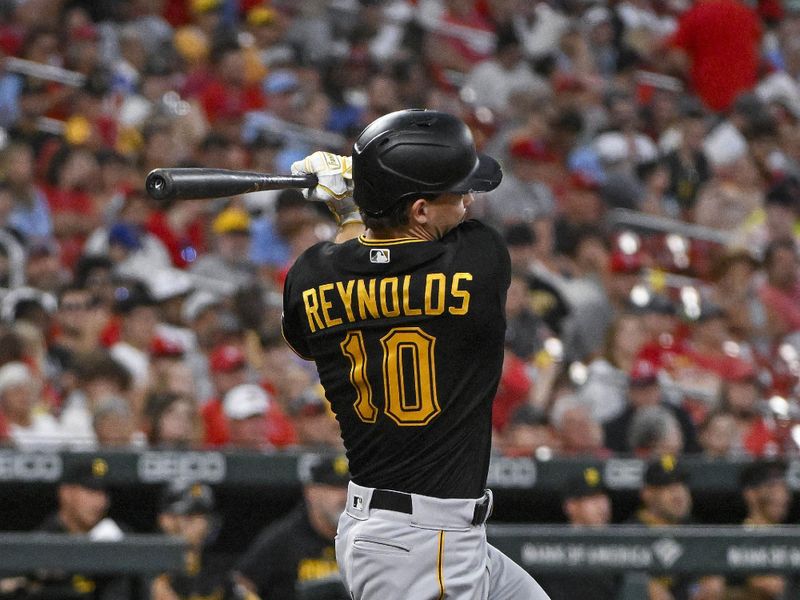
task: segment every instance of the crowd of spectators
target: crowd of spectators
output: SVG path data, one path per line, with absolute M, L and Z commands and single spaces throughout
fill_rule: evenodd
M 290 163 L 320 148 L 346 155 L 360 129 L 379 115 L 408 106 L 455 112 L 470 124 L 478 147 L 500 159 L 505 172 L 501 187 L 471 204 L 473 214 L 497 227 L 507 240 L 514 270 L 508 296 L 507 357 L 494 411 L 495 450 L 510 456 L 593 456 L 704 453 L 711 457 L 795 455 L 800 448 L 800 277 L 798 251 L 800 189 L 800 3 L 763 0 L 752 6 L 736 0 L 370 0 L 5 0 L 0 3 L 0 402 L 0 443 L 24 449 L 167 448 L 238 448 L 262 451 L 297 447 L 339 447 L 338 431 L 312 367 L 290 352 L 280 334 L 282 280 L 294 257 L 336 230 L 328 215 L 293 189 L 223 199 L 156 204 L 144 192 L 145 175 L 155 167 L 194 166 L 288 173 Z

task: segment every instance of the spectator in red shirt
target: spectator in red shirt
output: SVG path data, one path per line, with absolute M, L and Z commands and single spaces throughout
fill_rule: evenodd
M 494 49 L 495 41 L 491 24 L 476 8 L 473 0 L 445 0 L 445 10 L 428 36 L 425 42 L 425 56 L 436 73 L 437 78 L 445 85 L 451 85 L 457 81 L 450 79 L 449 71 L 464 75 L 480 62 L 491 57 Z
M 735 435 L 732 449 L 734 453 L 745 453 L 755 456 L 761 456 L 773 454 L 779 450 L 774 429 L 760 412 L 760 406 L 762 389 L 755 369 L 751 363 L 743 360 L 732 361 L 726 373 L 721 395 L 721 407 L 732 415 L 735 421 Z
M 271 446 L 267 442 L 267 415 L 271 402 L 269 395 L 260 386 L 253 384 L 242 384 L 230 390 L 225 396 L 223 404 L 223 412 L 226 418 L 229 432 L 228 445 L 237 449 L 250 450 L 258 450 L 267 449 Z
M 495 431 L 500 432 L 507 426 L 515 410 L 526 403 L 531 395 L 532 383 L 527 371 L 526 363 L 507 348 L 504 354 L 504 361 L 499 386 L 493 403 L 492 416 L 492 424 Z
M 764 267 L 766 271 L 767 280 L 759 291 L 760 300 L 770 309 L 782 315 L 793 330 L 800 329 L 800 261 L 795 243 L 791 237 L 771 242 L 766 251 L 764 259 Z
M 203 225 L 203 218 L 206 206 L 203 200 L 190 200 L 178 203 L 166 210 L 155 210 L 151 212 L 145 226 L 147 231 L 159 239 L 167 249 L 174 266 L 180 268 L 185 268 L 196 260 L 197 256 L 206 250 L 205 232 Z
M 247 382 L 247 361 L 245 355 L 239 347 L 232 345 L 222 345 L 214 349 L 209 356 L 209 367 L 216 396 L 205 403 L 201 411 L 202 416 L 205 426 L 205 444 L 209 446 L 222 446 L 228 441 L 229 434 L 222 408 L 222 398 L 233 388 Z
M 203 406 L 201 413 L 205 427 L 205 445 L 214 447 L 223 446 L 230 443 L 235 432 L 231 430 L 231 419 L 225 407 L 229 392 L 236 388 L 262 387 L 246 383 L 248 377 L 246 357 L 239 347 L 232 345 L 224 345 L 216 348 L 209 357 L 209 365 L 217 396 Z M 262 432 L 262 443 L 271 446 L 281 447 L 295 442 L 296 438 L 293 427 L 277 403 L 268 395 L 268 408 L 264 412 L 266 423 L 242 427 L 245 431 L 240 433 L 249 439 L 255 428 Z M 233 403 L 238 406 L 239 399 Z
M 678 29 L 669 42 L 672 47 L 683 51 L 690 62 L 690 82 L 692 87 L 708 107 L 716 111 L 727 110 L 738 94 L 754 87 L 757 79 L 760 40 L 762 32 L 758 17 L 753 10 L 737 0 L 700 0 L 681 16 Z
M 259 86 L 247 83 L 245 76 L 245 60 L 243 50 L 235 40 L 228 39 L 217 43 L 211 50 L 210 59 L 213 70 L 212 80 L 200 94 L 200 99 L 208 120 L 219 133 L 223 133 L 218 125 L 228 125 L 220 121 L 238 120 L 248 111 L 265 108 L 265 99 Z M 238 139 L 239 130 L 236 126 L 233 139 Z
M 86 238 L 100 223 L 100 218 L 89 193 L 95 186 L 99 178 L 99 166 L 93 154 L 86 149 L 65 147 L 56 153 L 52 159 L 47 177 L 48 185 L 45 190 L 53 221 L 54 233 L 60 243 L 63 263 L 71 267 L 75 265 L 81 253 Z

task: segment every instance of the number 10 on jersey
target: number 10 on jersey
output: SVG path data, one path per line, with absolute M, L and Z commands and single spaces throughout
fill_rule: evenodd
M 441 412 L 436 393 L 434 348 L 436 339 L 417 327 L 395 327 L 380 339 L 383 352 L 382 361 L 383 388 L 385 392 L 384 412 L 399 426 L 425 426 Z M 377 421 L 378 409 L 374 402 L 373 388 L 367 377 L 367 356 L 362 331 L 349 331 L 340 345 L 342 352 L 350 361 L 351 366 L 349 374 L 350 381 L 356 391 L 355 411 L 362 421 L 372 423 Z

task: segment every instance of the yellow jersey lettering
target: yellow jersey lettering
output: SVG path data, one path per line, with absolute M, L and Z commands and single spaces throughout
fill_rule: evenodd
M 472 281 L 472 273 L 460 272 L 454 275 L 451 287 L 451 296 L 462 300 L 460 307 L 452 306 L 448 309 L 450 314 L 455 315 L 466 315 L 469 309 L 470 295 L 469 291 L 465 290 L 459 289 L 459 283 L 462 281 Z
M 334 289 L 334 284 L 324 284 L 319 287 L 319 295 L 320 303 L 326 327 L 331 327 L 342 324 L 342 320 L 339 318 L 332 318 L 329 312 L 333 305 L 325 296 L 326 293 Z
M 425 289 L 424 311 L 426 316 L 435 316 L 443 314 L 445 307 L 445 300 L 446 278 L 443 273 L 432 273 L 427 275 Z M 434 292 L 434 285 L 436 289 Z
M 421 308 L 411 308 L 409 300 L 409 296 L 411 284 L 411 275 L 406 275 L 403 279 L 402 294 L 403 314 L 406 316 L 417 316 L 422 314 Z
M 322 329 L 325 327 L 319 315 L 319 304 L 317 296 L 317 292 L 315 288 L 311 288 L 304 291 L 302 295 L 310 330 L 313 334 L 317 329 Z
M 349 323 L 355 322 L 355 318 L 352 307 L 353 293 L 353 289 L 355 284 L 355 280 L 349 280 L 344 285 L 342 281 L 336 283 L 337 290 L 344 306 Z
M 377 305 L 376 284 L 376 279 L 369 279 L 368 289 L 364 280 L 359 279 L 356 285 L 359 314 L 361 320 L 367 320 L 367 310 L 371 318 L 376 319 L 380 316 Z
M 381 280 L 380 285 L 380 292 L 379 296 L 382 313 L 384 317 L 395 317 L 400 316 L 400 306 L 398 296 L 398 290 L 399 282 L 396 277 L 390 277 Z M 388 305 L 391 299 L 391 307 Z

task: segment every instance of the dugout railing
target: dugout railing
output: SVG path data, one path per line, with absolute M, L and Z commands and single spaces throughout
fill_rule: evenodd
M 488 529 L 490 542 L 535 576 L 549 574 L 568 575 L 578 578 L 599 574 L 620 574 L 623 579 L 619 600 L 642 600 L 647 598 L 647 580 L 649 575 L 714 575 L 746 577 L 755 574 L 776 574 L 795 575 L 800 573 L 800 526 L 786 526 L 763 528 L 689 526 L 662 528 L 614 525 L 599 529 L 558 526 L 490 525 Z M 799 592 L 792 577 L 788 577 L 787 598 L 797 598 Z
M 302 482 L 309 468 L 309 454 L 300 450 L 281 452 L 161 451 L 29 452 L 10 449 L 0 449 L 0 490 L 15 484 L 56 484 L 67 465 L 90 457 L 105 460 L 106 482 L 116 486 L 157 485 L 179 480 L 201 481 L 218 486 L 296 486 Z M 642 484 L 646 461 L 638 458 L 620 457 L 606 459 L 554 457 L 545 461 L 524 457 L 505 457 L 497 455 L 491 459 L 487 484 L 494 489 L 525 492 L 559 493 L 568 481 L 590 467 L 597 468 L 607 488 L 612 492 L 638 490 Z M 737 492 L 741 469 L 752 461 L 748 459 L 735 460 L 707 459 L 698 455 L 687 455 L 680 458 L 682 466 L 688 473 L 688 484 L 694 492 Z M 800 458 L 794 457 L 787 460 L 786 481 L 792 491 L 800 491 Z
M 134 599 L 148 600 L 150 596 L 149 579 L 161 573 L 181 571 L 185 566 L 185 544 L 176 538 L 154 534 L 130 534 L 118 541 L 93 541 L 87 536 L 78 536 L 33 532 L 29 533 L 0 533 L 0 580 L 32 574 L 58 573 L 63 574 L 80 574 L 85 577 L 100 576 L 124 576 L 133 580 L 132 591 Z

